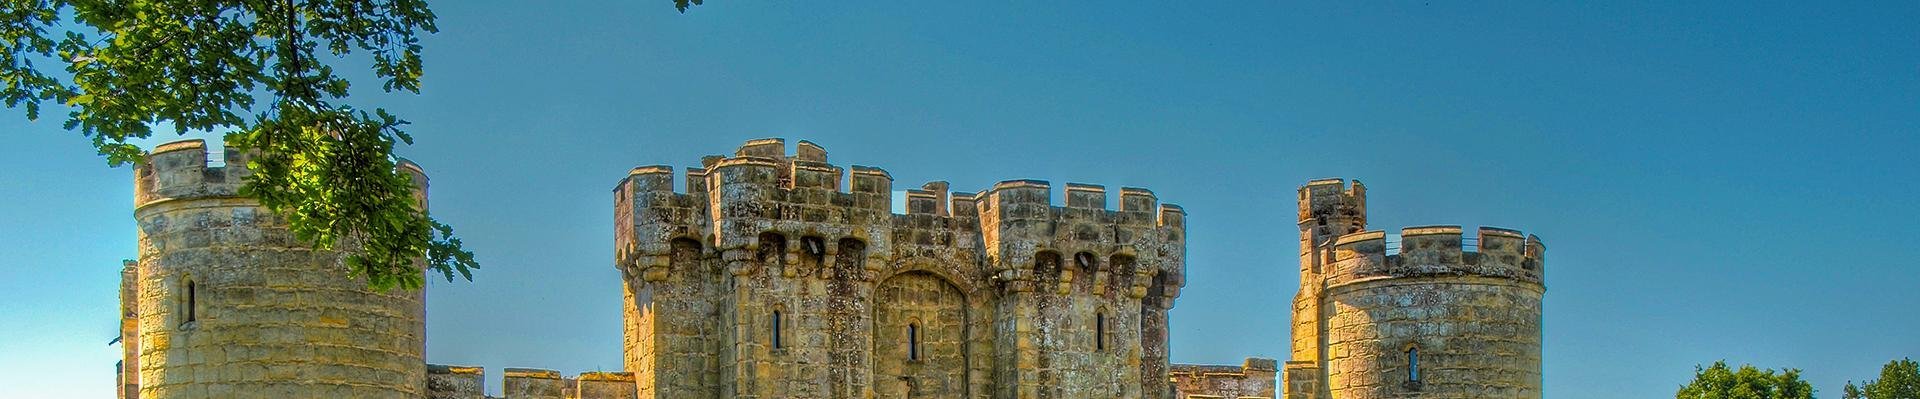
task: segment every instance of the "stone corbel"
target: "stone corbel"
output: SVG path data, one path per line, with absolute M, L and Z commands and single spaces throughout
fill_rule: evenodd
M 1019 269 L 1002 269 L 993 277 L 1005 293 L 1031 292 L 1034 288 L 1028 271 Z
M 643 281 L 650 282 L 658 282 L 667 280 L 670 270 L 671 255 L 640 255 L 635 258 L 635 268 L 639 269 Z
M 1095 296 L 1104 295 L 1107 291 L 1107 287 L 1111 280 L 1110 275 L 1111 273 L 1107 271 L 1101 271 L 1094 274 L 1093 293 Z
M 787 238 L 785 245 L 786 251 L 781 255 L 783 258 L 782 277 L 791 278 L 796 276 L 799 272 L 800 258 L 803 253 L 802 244 L 800 236 L 797 235 Z
M 1136 299 L 1144 298 L 1148 292 L 1149 286 L 1158 272 L 1156 271 L 1147 271 L 1146 273 L 1135 273 L 1128 295 L 1130 297 Z
M 754 249 L 747 247 L 736 248 L 723 250 L 720 254 L 723 261 L 726 266 L 729 273 L 734 276 L 750 276 L 758 270 L 758 266 L 754 261 Z
M 1062 271 L 1060 280 L 1056 285 L 1055 290 L 1056 294 L 1063 295 L 1068 295 L 1072 293 L 1073 282 L 1079 272 L 1072 267 L 1062 267 L 1067 270 Z

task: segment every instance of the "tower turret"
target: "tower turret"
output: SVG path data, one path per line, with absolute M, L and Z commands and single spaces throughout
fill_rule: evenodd
M 1426 226 L 1401 229 L 1397 247 L 1383 231 L 1365 231 L 1365 189 L 1357 182 L 1347 188 L 1339 179 L 1315 180 L 1300 189 L 1301 287 L 1293 310 L 1292 357 L 1282 373 L 1284 397 L 1298 399 L 1420 397 L 1540 398 L 1541 298 L 1543 294 L 1544 245 L 1536 238 L 1508 229 L 1481 227 L 1476 238 L 1464 238 L 1460 226 Z
M 1323 324 L 1320 292 L 1323 287 L 1321 276 L 1324 264 L 1330 256 L 1328 245 L 1335 237 L 1364 230 L 1366 226 L 1366 207 L 1365 186 L 1355 179 L 1350 186 L 1341 178 L 1313 180 L 1298 190 L 1300 246 L 1300 288 L 1294 300 L 1292 316 L 1292 361 L 1322 362 L 1321 351 L 1325 348 L 1322 339 L 1326 330 Z
M 420 397 L 425 390 L 423 302 L 421 292 L 370 290 L 364 281 L 347 277 L 340 252 L 315 250 L 293 237 L 283 218 L 261 207 L 256 200 L 238 194 L 247 175 L 247 153 L 226 148 L 226 167 L 209 166 L 205 144 L 197 139 L 158 146 L 136 167 L 135 214 L 139 227 L 137 336 L 125 340 L 137 343 L 139 396 L 143 398 L 270 396 L 289 397 Z M 422 186 L 416 197 L 424 202 L 424 174 L 408 162 L 399 167 Z

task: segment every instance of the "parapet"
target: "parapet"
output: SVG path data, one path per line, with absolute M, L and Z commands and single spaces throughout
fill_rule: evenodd
M 1112 191 L 1101 185 L 1067 183 L 1063 202 L 1054 204 L 1050 182 L 1039 180 L 1008 180 L 976 193 L 953 192 L 947 182 L 935 181 L 904 191 L 906 208 L 903 214 L 892 214 L 893 177 L 884 169 L 853 164 L 843 169 L 827 163 L 826 149 L 802 140 L 790 155 L 784 139 L 751 140 L 729 155 L 704 157 L 700 168 L 688 171 L 687 191 L 676 194 L 674 169 L 667 166 L 641 166 L 630 171 L 616 189 L 616 263 L 625 270 L 653 269 L 640 275 L 665 278 L 665 261 L 672 239 L 698 239 L 711 254 L 758 248 L 761 235 L 774 232 L 790 240 L 800 237 L 854 238 L 881 249 L 873 253 L 911 252 L 926 256 L 980 253 L 1001 270 L 1033 266 L 1032 256 L 1047 250 L 1070 257 L 1083 252 L 1099 256 L 1100 264 L 1126 263 L 1125 274 L 1170 272 L 1159 276 L 1169 298 L 1177 293 L 1183 268 L 1185 211 L 1177 205 L 1159 203 L 1153 191 L 1125 186 L 1118 189 L 1117 211 L 1107 205 Z M 751 258 L 744 252 L 732 255 L 734 261 Z M 1007 279 L 1026 279 L 1016 273 Z
M 1365 186 L 1359 180 L 1353 180 L 1350 186 L 1346 184 L 1346 180 L 1338 178 L 1312 180 L 1298 190 L 1299 220 L 1303 223 L 1313 220 L 1320 220 L 1325 222 L 1346 221 L 1356 230 L 1365 226 L 1366 206 Z
M 256 154 L 236 147 L 221 147 L 224 163 L 220 166 L 213 166 L 210 157 L 210 150 L 203 139 L 189 139 L 162 144 L 147 153 L 144 159 L 135 164 L 135 209 L 157 202 L 177 200 L 239 197 L 241 188 L 251 173 L 246 166 Z M 424 205 L 428 177 L 419 165 L 406 159 L 395 159 L 396 170 L 408 176 L 416 188 L 415 201 Z
M 557 398 L 584 399 L 637 399 L 635 379 L 631 372 L 584 372 L 573 378 L 566 378 L 554 370 L 523 368 L 505 368 L 503 378 L 505 399 L 534 399 Z M 455 366 L 427 364 L 428 386 L 427 398 L 436 399 L 484 399 L 484 368 L 473 366 Z
M 890 213 L 893 178 L 886 170 L 857 164 L 844 169 L 827 163 L 826 150 L 813 142 L 799 141 L 793 155 L 786 154 L 785 139 L 768 138 L 747 141 L 730 156 L 710 156 L 702 159 L 702 168 L 688 169 L 686 190 L 676 194 L 674 168 L 665 165 L 637 166 L 616 186 L 617 200 L 642 212 L 652 208 L 708 207 L 705 195 L 715 196 L 719 205 L 773 201 L 851 208 Z M 907 215 L 925 214 L 952 217 L 976 217 L 980 212 L 999 211 L 1001 217 L 1051 218 L 1054 209 L 1076 209 L 1114 212 L 1106 207 L 1108 192 L 1103 186 L 1073 183 L 1067 185 L 1068 198 L 1065 204 L 1052 204 L 1049 197 L 1050 183 L 1038 180 L 1008 180 L 978 194 L 951 193 L 946 182 L 934 182 L 907 191 Z M 1178 206 L 1158 204 L 1152 191 L 1129 187 L 1120 189 L 1119 213 L 1133 213 L 1116 218 L 1117 223 L 1183 227 L 1185 213 Z M 678 218 L 659 218 L 635 213 L 634 218 L 657 220 Z M 763 208 L 757 208 L 762 214 L 749 216 L 767 217 Z M 999 201 L 985 207 L 984 201 Z M 731 215 L 725 208 L 720 213 Z
M 484 397 L 484 373 L 482 367 L 427 364 L 427 398 L 432 399 L 475 399 Z
M 1224 365 L 1170 364 L 1169 376 L 1176 390 L 1184 397 L 1220 397 L 1225 398 L 1252 397 L 1273 398 L 1276 388 L 1277 363 L 1274 359 L 1258 358 L 1248 358 L 1241 366 Z
M 1120 189 L 1120 209 L 1116 211 L 1106 206 L 1107 190 L 1104 186 L 1078 183 L 1066 183 L 1066 203 L 1056 204 L 1051 199 L 1051 184 L 1045 180 L 1019 179 L 999 182 L 991 189 L 980 194 L 977 198 L 987 202 L 988 209 L 982 209 L 1004 219 L 1051 219 L 1065 210 L 1087 210 L 1096 211 L 1113 219 L 1113 223 L 1178 228 L 1184 228 L 1184 209 L 1175 204 L 1157 204 L 1157 199 L 1151 191 L 1142 188 L 1124 187 Z
M 1249 357 L 1240 365 L 1171 364 L 1169 373 L 1177 375 L 1181 374 L 1192 375 L 1238 375 L 1257 374 L 1263 372 L 1271 374 L 1277 371 L 1277 361 L 1274 359 L 1254 357 Z
M 906 210 L 908 215 L 927 214 L 925 215 L 951 216 L 949 209 L 950 204 L 949 200 L 948 183 L 943 181 L 925 183 L 920 189 L 912 189 L 906 190 L 907 202 Z
M 1537 237 L 1523 234 L 1516 230 L 1492 227 L 1480 227 L 1476 238 L 1463 238 L 1461 226 L 1421 226 L 1401 229 L 1398 242 L 1390 241 L 1386 232 L 1375 230 L 1342 235 L 1333 241 L 1334 273 L 1328 276 L 1330 286 L 1365 280 L 1384 278 L 1447 276 L 1476 276 L 1508 279 L 1535 284 L 1543 283 L 1545 246 Z
M 630 372 L 586 372 L 579 375 L 576 380 L 573 398 L 586 399 L 637 399 L 635 376 Z
M 508 399 L 516 399 L 525 398 L 530 399 L 565 398 L 568 390 L 573 387 L 555 371 L 542 369 L 506 368 L 503 382 L 503 392 Z
M 227 166 L 210 166 L 209 153 L 204 140 L 194 139 L 173 142 L 159 145 L 147 154 L 146 158 L 135 164 L 135 208 L 152 203 L 168 200 L 208 198 L 235 197 L 249 172 L 244 168 L 249 155 L 235 148 L 223 148 Z
M 1103 186 L 1077 183 L 1068 183 L 1065 190 L 1067 198 L 1066 207 L 1073 209 L 1106 209 L 1107 192 Z

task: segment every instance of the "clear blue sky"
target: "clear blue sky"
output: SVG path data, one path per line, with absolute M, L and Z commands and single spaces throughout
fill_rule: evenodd
M 612 267 L 611 187 L 632 165 L 689 165 L 752 138 L 776 136 L 822 143 L 837 164 L 881 165 L 905 187 L 936 179 L 973 191 L 1004 179 L 1027 178 L 1147 187 L 1190 211 L 1189 283 L 1172 314 L 1175 362 L 1237 363 L 1245 356 L 1285 357 L 1287 305 L 1297 287 L 1294 188 L 1311 178 L 1341 176 L 1367 182 L 1375 228 L 1423 224 L 1492 225 L 1536 232 L 1550 246 L 1545 319 L 1545 385 L 1553 399 L 1670 396 L 1697 364 L 1717 360 L 1802 369 L 1825 397 L 1837 397 L 1844 380 L 1871 378 L 1888 359 L 1920 356 L 1920 267 L 1914 259 L 1920 210 L 1920 4 L 1725 3 L 1708 5 L 1421 2 L 1326 6 L 1259 2 L 1153 2 L 1149 5 L 986 2 L 717 1 L 679 16 L 665 0 L 529 3 L 463 0 L 434 2 L 443 32 L 428 38 L 425 94 L 380 96 L 369 82 L 358 103 L 388 107 L 411 120 L 420 145 L 400 151 L 428 168 L 435 216 L 454 224 L 485 265 L 474 283 L 433 283 L 429 301 L 429 361 L 486 366 L 496 379 L 502 367 L 544 367 L 569 373 L 621 367 L 618 275 Z M 0 397 L 110 397 L 119 260 L 136 256 L 129 169 L 112 169 L 56 120 L 28 123 L 16 110 L 0 112 L 6 144 L 0 171 Z

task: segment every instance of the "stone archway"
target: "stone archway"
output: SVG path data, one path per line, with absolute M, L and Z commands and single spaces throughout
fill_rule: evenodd
M 908 272 L 891 277 L 879 285 L 874 293 L 873 322 L 873 381 L 875 397 L 894 398 L 966 398 L 968 389 L 967 367 L 968 317 L 966 297 L 955 285 L 940 277 L 926 272 Z

